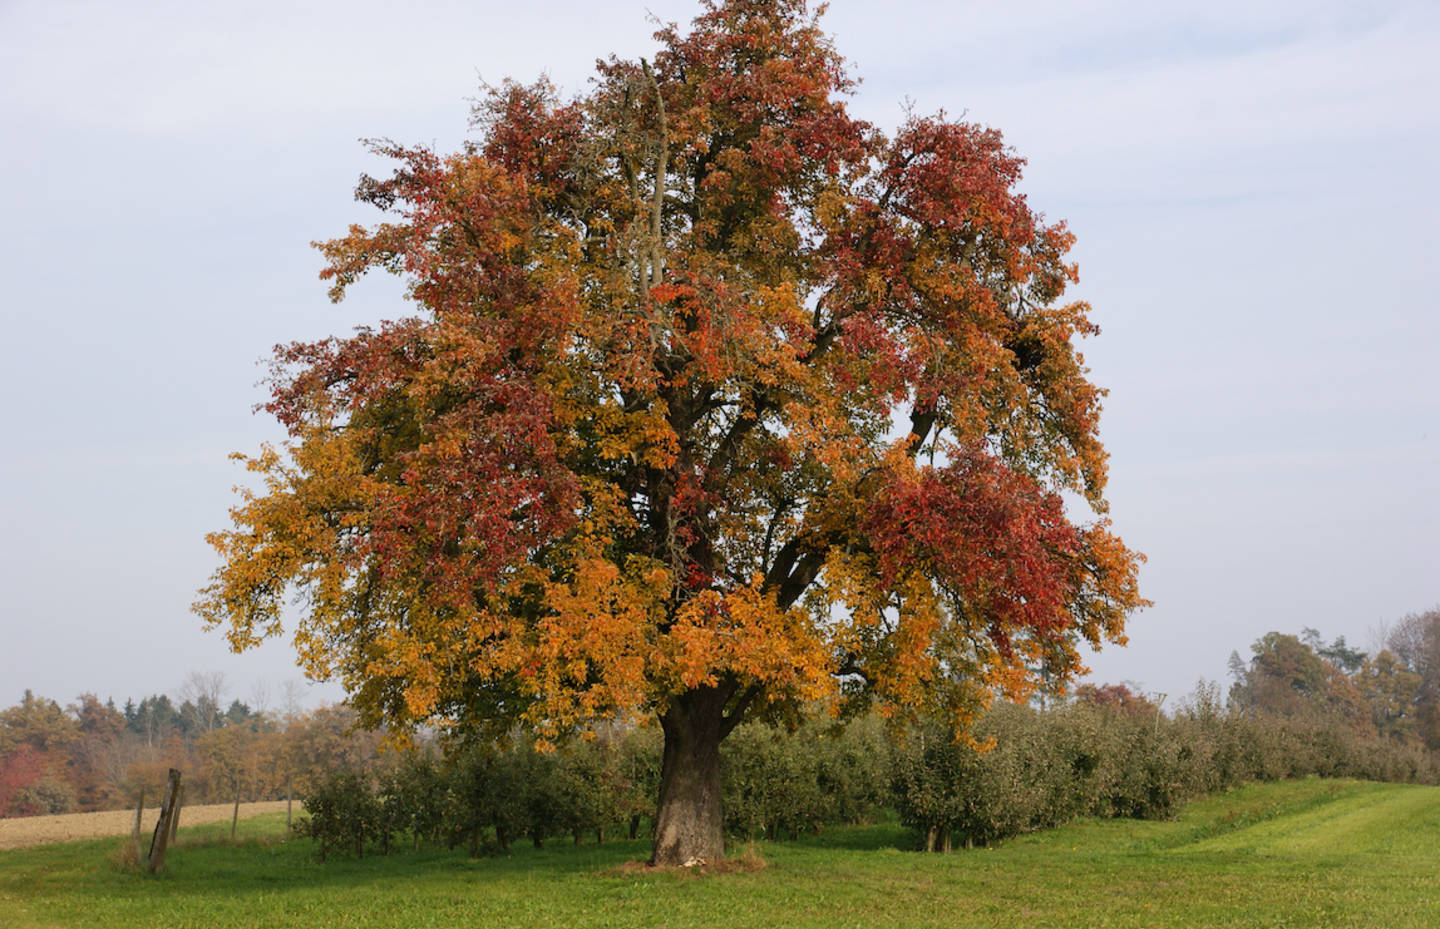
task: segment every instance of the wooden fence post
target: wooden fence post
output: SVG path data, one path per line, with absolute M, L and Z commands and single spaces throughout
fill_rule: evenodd
M 132 837 L 138 845 L 140 837 L 141 825 L 144 805 L 145 793 L 143 785 L 140 790 L 137 805 Z
M 238 778 L 235 783 L 235 792 L 234 807 L 232 817 L 232 826 L 231 839 L 233 843 L 236 839 L 238 822 L 238 815 L 241 798 L 241 788 Z
M 172 844 L 176 839 L 180 818 L 180 814 L 183 804 L 183 785 L 179 788 L 170 820 L 169 840 Z
M 169 842 L 171 820 L 176 811 L 181 775 L 179 770 L 171 768 L 168 774 L 167 786 L 159 816 L 153 835 L 148 857 L 148 872 L 157 875 L 163 867 L 165 852 Z

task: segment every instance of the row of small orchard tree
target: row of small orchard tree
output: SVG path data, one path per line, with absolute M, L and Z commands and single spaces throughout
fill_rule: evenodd
M 792 839 L 832 824 L 853 824 L 872 820 L 891 805 L 888 785 L 890 774 L 889 743 L 877 717 L 865 716 L 839 723 L 821 712 L 778 725 L 759 721 L 740 726 L 722 746 L 723 803 L 726 830 L 732 836 L 747 839 Z
M 1047 710 L 997 703 L 973 730 L 969 740 L 955 740 L 952 729 L 935 720 L 915 726 L 893 753 L 894 800 L 903 823 L 921 832 L 926 850 L 949 851 L 954 845 L 981 845 L 1083 816 L 1104 817 L 1170 818 L 1186 800 L 1252 781 L 1316 776 L 1433 783 L 1440 782 L 1440 759 L 1422 745 L 1376 736 L 1337 711 L 1284 715 L 1221 700 L 1217 686 L 1204 684 L 1175 712 L 1166 716 L 1155 704 L 1121 686 L 1081 688 L 1071 701 Z
M 1286 715 L 1223 699 L 1217 686 L 1204 684 L 1171 714 L 1123 685 L 1086 686 L 1046 709 L 1002 702 L 991 708 L 963 742 L 943 720 L 923 721 L 897 739 L 874 715 L 837 723 L 822 712 L 773 723 L 754 722 L 741 725 L 722 748 L 724 827 L 736 839 L 793 838 L 831 824 L 869 821 L 892 807 L 904 823 L 917 829 L 927 850 L 988 843 L 1083 816 L 1153 818 L 1172 817 L 1186 800 L 1246 782 L 1318 775 L 1392 781 L 1440 782 L 1440 760 L 1422 745 L 1377 735 L 1338 710 Z M 556 752 L 538 752 L 526 737 L 455 746 L 443 754 L 422 749 L 396 753 L 365 769 L 342 766 L 317 784 L 305 802 L 311 817 L 302 828 L 319 842 L 321 855 L 435 845 L 502 852 L 521 839 L 538 845 L 555 836 L 598 841 L 620 833 L 635 839 L 653 820 L 660 765 L 659 733 L 652 727 L 613 727 L 564 743 Z
M 508 850 L 512 842 L 528 838 L 537 848 L 552 837 L 570 835 L 577 844 L 590 834 L 600 843 L 620 829 L 634 838 L 642 818 L 652 814 L 659 775 L 658 733 L 652 729 L 612 727 L 565 744 L 560 751 L 538 752 L 532 740 L 516 735 L 494 741 L 457 742 L 441 752 L 432 744 L 410 744 L 383 755 L 374 765 L 341 765 L 314 784 L 303 800 L 308 816 L 297 824 L 296 831 L 315 840 L 322 860 L 334 853 L 363 855 L 368 847 L 384 853 L 425 845 L 464 846 L 473 857 L 483 850 Z
M 894 741 L 874 716 L 840 724 L 822 713 L 739 726 L 722 747 L 725 831 L 738 838 L 787 838 L 834 823 L 864 821 L 891 804 L 931 849 L 991 842 L 1081 816 L 1157 818 L 1172 816 L 1185 800 L 1241 783 L 1312 775 L 1429 782 L 1440 780 L 1440 766 L 1427 741 L 1427 674 L 1436 666 L 1426 650 L 1440 632 L 1435 611 L 1400 622 L 1374 657 L 1306 630 L 1300 637 L 1271 632 L 1257 641 L 1226 702 L 1215 685 L 1204 685 L 1170 713 L 1123 685 L 1084 686 L 1045 709 L 998 703 L 961 742 L 946 721 L 922 722 Z M 364 773 L 338 774 L 311 796 L 312 828 L 325 849 L 363 850 L 368 841 L 387 851 L 401 840 L 504 849 L 521 837 L 538 843 L 557 835 L 637 834 L 651 820 L 659 775 L 659 736 L 653 727 L 612 727 L 543 755 L 524 738 L 455 749 L 442 758 L 419 753 Z
M 635 838 L 642 818 L 652 815 L 659 774 L 658 734 L 652 729 L 616 729 L 577 739 L 554 752 L 537 752 L 531 740 L 516 736 L 495 741 L 455 744 L 442 754 L 426 746 L 412 746 L 392 753 L 378 765 L 339 767 L 320 780 L 304 799 L 307 817 L 297 824 L 296 831 L 315 840 L 321 860 L 336 852 L 362 856 L 368 847 L 387 854 L 408 846 L 437 845 L 466 847 L 473 857 L 484 851 L 508 851 L 513 842 L 528 838 L 537 848 L 550 838 L 569 835 L 576 844 L 592 834 L 598 843 L 622 830 Z
M 363 855 L 367 848 L 385 853 L 425 845 L 468 848 L 470 854 L 508 851 L 512 843 L 526 839 L 538 847 L 551 838 L 602 842 L 618 834 L 633 839 L 653 828 L 661 765 L 660 732 L 653 726 L 614 726 L 565 742 L 556 751 L 538 752 L 530 739 L 516 736 L 496 741 L 453 745 L 444 753 L 413 747 L 367 768 L 341 767 L 322 779 L 304 800 L 308 816 L 297 828 L 316 842 L 321 859 L 335 853 Z M 818 714 L 777 726 L 757 721 L 740 726 L 722 748 L 723 788 L 727 831 L 742 838 L 794 837 L 832 823 L 867 821 L 888 806 L 889 759 L 883 732 L 873 717 L 842 725 Z

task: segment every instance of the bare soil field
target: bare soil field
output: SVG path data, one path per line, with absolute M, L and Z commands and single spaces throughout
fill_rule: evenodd
M 0 819 L 0 850 L 20 848 L 52 843 L 127 835 L 133 830 L 136 812 L 132 809 L 127 811 L 114 811 Z M 232 803 L 181 807 L 180 825 L 184 826 L 228 820 L 235 810 Z M 286 803 L 282 800 L 241 804 L 239 814 L 242 819 L 261 814 L 284 811 Z M 159 807 L 143 810 L 141 835 L 148 840 L 158 819 Z M 295 803 L 295 813 L 300 812 L 300 805 Z

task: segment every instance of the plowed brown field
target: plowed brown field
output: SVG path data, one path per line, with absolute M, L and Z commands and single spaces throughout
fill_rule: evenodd
M 134 809 L 126 811 L 95 812 L 5 819 L 0 819 L 0 849 L 12 849 L 52 843 L 127 835 L 133 829 L 135 814 Z M 186 806 L 181 809 L 180 825 L 184 826 L 228 820 L 234 811 L 233 803 L 210 805 Z M 286 803 L 282 800 L 256 803 L 241 803 L 240 818 L 285 810 Z M 158 817 L 158 808 L 150 808 L 143 811 L 141 830 L 142 836 L 148 841 Z M 295 804 L 295 811 L 299 813 L 299 803 Z

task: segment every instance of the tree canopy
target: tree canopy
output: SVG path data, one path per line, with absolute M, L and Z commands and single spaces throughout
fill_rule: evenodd
M 362 177 L 356 196 L 384 212 L 384 221 L 320 244 L 335 301 L 370 270 L 403 276 L 414 314 L 349 336 L 277 348 L 269 410 L 290 438 L 245 460 L 260 482 L 232 512 L 235 527 L 209 536 L 223 561 L 196 606 L 240 650 L 279 632 L 290 591 L 301 595 L 294 640 L 311 675 L 339 675 L 365 719 L 392 724 L 518 722 L 550 741 L 601 717 L 657 713 L 667 736 L 661 819 L 669 792 L 696 798 L 719 781 L 676 786 L 747 713 L 805 700 L 874 701 L 889 715 L 939 708 L 961 727 L 997 692 L 1020 698 L 1043 681 L 1064 682 L 1080 667 L 1079 643 L 1122 642 L 1125 616 L 1139 606 L 1138 556 L 1110 531 L 1105 515 L 1106 458 L 1097 433 L 1103 391 L 1091 383 L 1075 342 L 1097 331 L 1085 303 L 1065 301 L 1072 234 L 1032 209 L 1016 189 L 1023 163 L 996 131 L 945 117 L 910 116 L 892 136 L 848 115 L 846 66 L 801 0 L 711 0 L 688 31 L 662 27 L 653 61 L 602 61 L 589 94 L 564 100 L 546 80 L 493 87 L 474 110 L 474 140 L 453 155 L 381 140 L 370 147 L 396 164 L 386 178 Z M 695 829 L 656 860 L 715 853 L 719 792 Z

